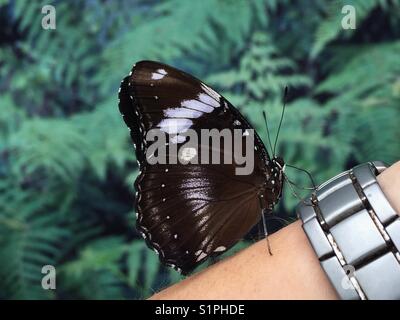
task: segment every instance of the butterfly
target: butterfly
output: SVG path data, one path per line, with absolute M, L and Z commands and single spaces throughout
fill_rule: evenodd
M 208 258 L 222 254 L 246 235 L 255 224 L 267 213 L 271 212 L 279 200 L 282 194 L 284 163 L 281 157 L 270 156 L 258 134 L 254 131 L 254 170 L 249 175 L 237 175 L 235 170 L 240 165 L 233 161 L 231 164 L 168 164 L 150 164 L 145 156 L 152 142 L 145 138 L 150 129 L 159 128 L 171 135 L 190 129 L 199 133 L 203 129 L 233 130 L 238 129 L 243 131 L 243 140 L 248 129 L 253 130 L 252 126 L 230 102 L 206 84 L 187 73 L 162 63 L 151 61 L 140 61 L 134 65 L 129 75 L 122 80 L 119 92 L 119 109 L 130 132 L 136 152 L 140 173 L 135 182 L 136 196 L 136 227 L 146 241 L 147 245 L 157 253 L 162 263 L 175 269 L 183 274 L 187 274 Z M 178 139 L 167 143 L 175 143 L 178 147 L 184 143 Z M 232 152 L 219 146 L 221 154 Z

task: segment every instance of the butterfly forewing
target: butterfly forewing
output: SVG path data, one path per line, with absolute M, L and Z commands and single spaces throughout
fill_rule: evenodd
M 232 163 L 210 164 L 183 164 L 179 162 L 172 164 L 172 156 L 167 156 L 168 160 L 166 164 L 149 164 L 146 160 L 146 152 L 150 144 L 146 139 L 146 133 L 151 129 L 159 129 L 171 137 L 192 128 L 201 137 L 201 129 L 233 130 L 241 129 L 243 133 L 242 151 L 245 151 L 245 131 L 252 128 L 239 112 L 222 96 L 208 86 L 188 74 L 161 63 L 148 61 L 142 61 L 135 65 L 130 75 L 123 80 L 120 91 L 120 109 L 125 121 L 130 129 L 141 171 L 135 183 L 137 194 L 136 204 L 137 216 L 137 227 L 147 241 L 148 245 L 158 253 L 162 262 L 172 266 L 185 273 L 189 272 L 208 257 L 223 253 L 241 239 L 261 217 L 261 211 L 266 208 L 271 209 L 278 199 L 281 191 L 281 181 L 274 179 L 274 174 L 269 157 L 259 137 L 255 132 L 254 161 L 254 170 L 249 175 L 237 175 L 236 170 L 239 165 L 233 159 Z M 232 153 L 233 148 L 226 148 L 222 142 L 218 147 L 222 160 L 226 153 Z M 186 141 L 167 140 L 166 151 L 175 143 L 178 150 Z M 206 152 L 212 152 L 203 141 L 199 142 Z

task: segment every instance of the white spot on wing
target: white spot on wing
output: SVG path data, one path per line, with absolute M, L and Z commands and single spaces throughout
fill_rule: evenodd
M 219 107 L 220 106 L 219 102 L 215 100 L 211 97 L 208 95 L 204 93 L 200 93 L 198 96 L 199 100 L 200 100 L 206 104 L 213 106 L 215 108 Z
M 177 144 L 182 143 L 186 141 L 186 137 L 184 136 L 178 135 L 174 135 L 176 136 L 171 137 L 169 141 L 173 144 Z
M 179 156 L 182 161 L 189 161 L 194 158 L 197 154 L 197 150 L 195 148 L 191 147 L 186 147 L 182 149 Z
M 168 118 L 170 119 L 164 119 L 156 126 L 160 128 L 160 130 L 165 132 L 169 134 L 176 134 L 186 132 L 193 124 L 193 122 L 189 119 L 174 119 Z
M 226 247 L 224 246 L 220 246 L 218 247 L 213 251 L 216 252 L 221 252 L 226 250 Z
M 155 80 L 159 80 L 163 78 L 164 78 L 167 73 L 164 69 L 160 69 L 156 70 L 156 72 L 152 73 L 152 77 L 151 79 Z
M 204 91 L 209 95 L 214 98 L 218 103 L 221 96 L 216 92 L 212 89 L 203 83 L 201 83 L 201 86 Z M 219 102 L 218 105 L 219 107 Z
M 201 252 L 201 254 L 197 257 L 196 262 L 200 261 L 201 260 L 206 257 L 207 257 L 207 254 L 203 252 Z
M 169 108 L 165 110 L 164 109 L 164 114 L 166 117 L 175 118 L 196 118 L 200 117 L 203 113 L 203 112 L 195 110 L 184 108 Z
M 184 100 L 181 102 L 181 106 L 184 107 L 192 109 L 205 113 L 211 113 L 214 109 L 213 107 L 205 103 L 209 103 L 207 101 L 203 101 L 203 102 L 196 100 Z M 215 101 L 211 99 L 207 95 L 203 94 L 200 94 L 199 97 L 202 96 L 206 97 L 210 100 L 215 104 Z M 205 97 L 203 100 L 206 99 Z

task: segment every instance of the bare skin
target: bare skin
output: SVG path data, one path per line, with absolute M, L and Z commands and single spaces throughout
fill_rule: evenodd
M 296 221 L 269 237 L 273 252 L 272 257 L 268 254 L 265 240 L 259 241 L 232 257 L 222 261 L 154 295 L 149 299 L 318 299 L 322 300 L 338 298 L 329 281 L 320 266 L 317 258 L 302 229 L 300 221 Z M 400 213 L 400 160 L 378 176 L 378 181 L 382 189 L 395 210 Z

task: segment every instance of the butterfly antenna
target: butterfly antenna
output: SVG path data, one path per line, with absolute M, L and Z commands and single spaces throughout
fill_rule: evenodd
M 283 107 L 279 124 L 275 140 L 274 144 L 273 153 L 273 157 L 275 157 L 275 152 L 278 139 L 281 127 L 283 120 L 286 107 L 287 98 L 288 92 L 288 88 L 289 87 L 285 86 L 283 100 Z
M 263 110 L 262 112 L 266 128 L 268 140 L 271 151 L 271 155 L 274 155 L 272 154 L 273 150 L 272 144 L 271 142 L 269 129 L 266 115 L 265 111 Z
M 286 164 L 284 164 L 288 167 L 296 169 L 303 172 L 307 174 L 312 184 L 313 188 L 309 190 L 316 190 L 317 188 L 317 187 L 313 178 L 311 174 L 311 173 L 304 169 L 297 167 L 293 165 Z M 295 185 L 294 183 L 291 184 Z M 287 180 L 289 181 L 288 178 Z

